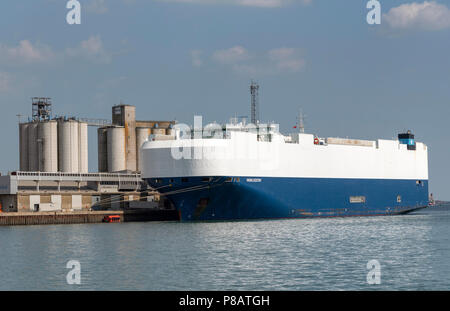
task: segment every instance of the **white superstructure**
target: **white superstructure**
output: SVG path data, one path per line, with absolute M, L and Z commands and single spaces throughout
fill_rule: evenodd
M 224 131 L 220 138 L 180 139 L 179 135 L 173 140 L 164 141 L 150 140 L 142 146 L 142 178 L 193 176 L 243 176 L 276 177 L 377 179 L 428 180 L 428 150 L 425 144 L 416 142 L 416 150 L 408 150 L 407 145 L 397 140 L 386 140 L 380 139 L 373 141 L 336 138 L 320 139 L 311 134 L 296 133 L 286 137 L 270 128 L 266 134 L 255 133 L 243 126 L 233 126 L 232 130 Z

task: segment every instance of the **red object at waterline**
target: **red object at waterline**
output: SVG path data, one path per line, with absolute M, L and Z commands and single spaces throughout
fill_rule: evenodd
M 110 223 L 116 223 L 121 221 L 120 215 L 108 215 L 110 216 L 106 216 L 103 218 L 103 222 Z

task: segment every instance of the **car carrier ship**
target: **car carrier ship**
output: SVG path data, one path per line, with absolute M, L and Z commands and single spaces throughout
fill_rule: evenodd
M 233 122 L 224 126 L 215 126 L 198 131 L 192 130 L 185 136 L 179 128 L 173 140 L 161 140 L 151 135 L 141 148 L 142 166 L 142 176 L 151 186 L 169 199 L 178 211 L 182 221 L 293 218 L 349 216 L 389 215 L 404 214 L 428 205 L 428 153 L 426 144 L 416 141 L 411 131 L 399 134 L 396 140 L 366 140 L 328 137 L 322 138 L 306 133 L 281 134 L 273 124 L 259 124 L 250 126 L 244 122 Z

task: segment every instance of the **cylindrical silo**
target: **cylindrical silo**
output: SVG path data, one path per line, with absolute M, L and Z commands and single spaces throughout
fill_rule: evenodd
M 98 131 L 98 171 L 101 172 L 108 172 L 108 161 L 107 140 L 107 128 L 99 128 Z
M 59 147 L 58 154 L 59 167 L 59 171 L 64 172 L 72 173 L 79 172 L 79 122 L 72 120 L 64 121 L 66 120 L 62 120 L 58 122 L 58 143 Z
M 20 164 L 20 171 L 28 171 L 29 169 L 29 150 L 28 145 L 29 147 L 28 136 L 28 131 L 29 123 L 22 123 L 20 124 L 19 125 L 19 132 Z
M 167 128 L 166 131 L 166 135 L 174 136 L 174 132 L 173 128 Z
M 34 122 L 33 123 L 29 123 L 28 130 L 28 170 L 34 172 L 40 171 L 39 170 L 39 155 L 38 134 L 38 123 Z
M 148 140 L 148 138 L 151 133 L 151 129 L 147 128 L 139 127 L 140 128 L 136 128 L 136 144 L 137 148 L 136 152 L 137 170 L 141 172 L 140 162 L 141 164 L 141 154 L 140 149 L 144 143 Z
M 38 123 L 38 133 L 39 167 L 39 171 L 44 172 L 58 172 L 58 149 L 57 126 L 57 121 L 47 121 Z
M 82 173 L 87 173 L 88 171 L 88 127 L 87 123 L 81 122 L 79 124 L 79 135 L 78 133 L 79 139 L 79 172 Z
M 122 171 L 126 170 L 126 152 L 125 131 L 125 127 L 111 127 L 107 129 L 107 135 L 108 167 L 108 172 L 115 172 Z
M 151 130 L 152 134 L 159 135 L 164 135 L 166 134 L 166 130 L 163 128 L 154 128 Z

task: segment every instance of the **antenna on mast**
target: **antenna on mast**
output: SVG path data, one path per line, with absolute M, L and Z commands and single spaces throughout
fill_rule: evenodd
M 259 123 L 259 100 L 258 95 L 259 85 L 255 82 L 252 79 L 250 87 L 251 97 L 251 123 L 255 125 Z
M 305 131 L 304 120 L 304 116 L 302 110 L 302 109 L 299 110 L 298 121 L 298 125 L 299 133 L 304 133 Z

